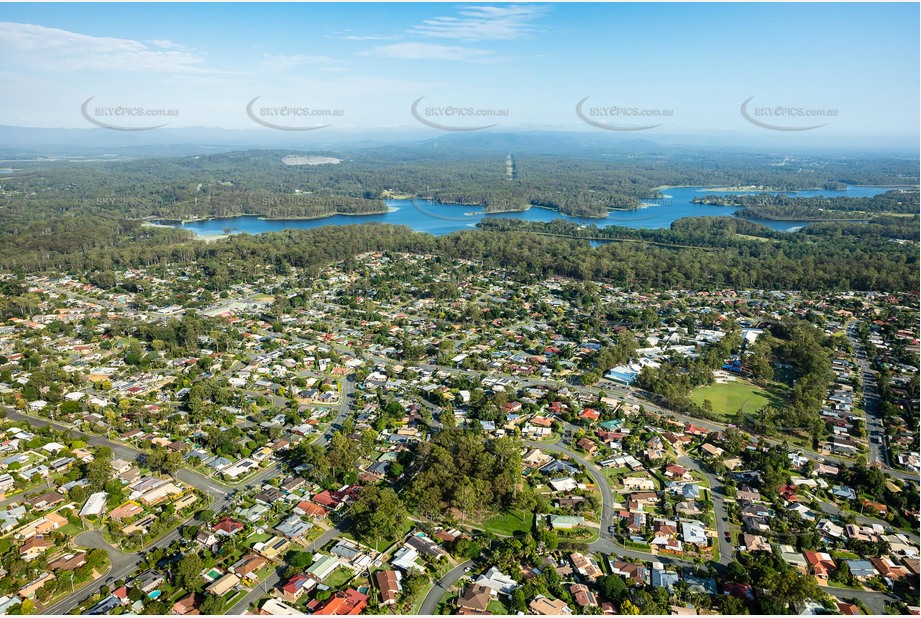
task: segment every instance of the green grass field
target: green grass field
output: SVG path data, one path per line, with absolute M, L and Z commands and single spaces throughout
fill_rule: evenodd
M 521 511 L 511 511 L 498 514 L 486 520 L 482 523 L 482 527 L 487 530 L 496 534 L 512 536 L 517 532 L 529 532 L 532 528 L 534 518 L 533 513 Z
M 712 405 L 713 413 L 727 417 L 733 415 L 741 408 L 745 414 L 751 414 L 770 404 L 781 404 L 779 397 L 749 382 L 742 380 L 731 382 L 701 387 L 691 393 L 691 400 L 701 406 L 705 400 L 709 400 Z
M 331 574 L 327 578 L 324 582 L 324 584 L 335 590 L 341 587 L 355 575 L 349 569 L 340 566 Z

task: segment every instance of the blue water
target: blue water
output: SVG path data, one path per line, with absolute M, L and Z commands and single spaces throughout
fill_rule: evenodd
M 714 193 L 712 188 L 701 187 L 668 188 L 662 191 L 666 198 L 648 201 L 644 207 L 629 211 L 611 211 L 605 219 L 594 219 L 564 216 L 555 211 L 533 207 L 523 212 L 484 215 L 478 206 L 470 206 L 437 204 L 426 200 L 386 200 L 389 213 L 355 216 L 337 215 L 320 219 L 304 220 L 263 220 L 256 216 L 249 216 L 193 222 L 184 225 L 170 224 L 192 231 L 201 236 L 223 235 L 227 227 L 233 233 L 245 232 L 253 234 L 291 229 L 310 229 L 328 225 L 346 225 L 375 222 L 405 225 L 417 231 L 438 235 L 448 234 L 455 231 L 474 228 L 476 223 L 486 218 L 507 218 L 546 222 L 561 218 L 579 224 L 603 227 L 612 225 L 649 229 L 669 227 L 675 220 L 686 217 L 715 216 L 730 216 L 737 208 L 693 204 L 689 201 L 695 197 Z M 822 190 L 789 192 L 790 196 L 868 197 L 888 191 L 886 187 L 851 186 L 847 191 L 826 191 Z M 794 231 L 802 226 L 804 222 L 755 220 L 775 230 Z

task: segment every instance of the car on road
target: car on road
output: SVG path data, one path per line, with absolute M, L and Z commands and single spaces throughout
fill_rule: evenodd
M 724 533 L 725 539 L 727 542 L 731 542 L 731 536 L 729 531 L 727 531 Z
M 614 532 L 614 526 L 609 526 L 608 528 L 608 532 L 609 534 L 613 534 Z

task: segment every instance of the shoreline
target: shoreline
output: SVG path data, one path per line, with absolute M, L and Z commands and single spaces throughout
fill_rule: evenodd
M 722 192 L 743 191 L 785 192 L 789 193 L 809 191 L 832 191 L 846 194 L 849 188 L 880 188 L 893 190 L 908 189 L 913 189 L 917 186 L 911 184 L 901 185 L 879 185 L 869 184 L 865 185 L 855 184 L 849 184 L 843 189 L 826 189 L 819 187 L 792 189 L 755 189 L 748 187 L 701 187 L 698 185 L 664 185 L 652 188 L 653 191 L 659 191 L 676 188 L 681 189 L 697 188 L 703 190 Z M 659 198 L 650 198 L 653 199 L 661 199 Z
M 805 223 L 828 222 L 868 222 L 872 220 L 871 218 L 855 219 L 819 219 L 793 218 L 749 217 L 743 216 L 736 212 L 731 215 L 737 218 L 753 221 L 782 221 L 794 223 Z
M 558 213 L 561 216 L 582 219 L 587 219 L 606 220 L 611 212 L 632 212 L 650 206 L 655 206 L 655 204 L 642 204 L 635 208 L 607 208 L 606 213 L 602 216 L 565 214 L 558 209 L 537 205 L 529 205 L 529 208 L 533 207 Z M 504 211 L 507 212 L 524 212 L 522 211 Z
M 201 223 L 218 220 L 224 220 L 228 221 L 245 217 L 254 217 L 260 220 L 273 221 L 314 220 L 338 216 L 366 216 L 383 215 L 399 210 L 393 207 L 387 207 L 384 211 L 364 213 L 356 213 L 336 212 L 312 216 L 299 216 L 269 217 L 259 213 L 241 213 L 225 216 L 213 216 L 190 219 L 178 219 L 166 217 L 149 216 L 141 219 L 146 224 L 154 226 L 169 227 L 182 226 L 192 223 Z M 168 222 L 170 223 L 154 223 L 154 221 Z
M 212 242 L 241 233 L 259 233 L 237 228 L 234 224 L 234 220 L 244 217 L 252 217 L 262 221 L 292 222 L 290 227 L 297 227 L 296 222 L 327 219 L 336 215 L 356 217 L 361 224 L 361 217 L 378 217 L 377 221 L 390 222 L 386 215 L 404 209 L 403 201 L 422 200 L 440 206 L 465 206 L 465 215 L 492 217 L 500 217 L 504 214 L 527 213 L 532 207 L 554 213 L 557 218 L 581 219 L 585 225 L 598 224 L 620 225 L 617 213 L 626 213 L 649 208 L 665 206 L 668 204 L 644 203 L 641 199 L 639 207 L 607 209 L 605 213 L 597 216 L 563 214 L 559 209 L 530 203 L 520 209 L 507 209 L 478 213 L 466 212 L 474 204 L 447 204 L 412 196 L 387 199 L 385 204 L 387 208 L 386 212 L 363 213 L 332 213 L 314 216 L 288 217 L 269 217 L 256 213 L 243 213 L 221 217 L 213 216 L 182 220 L 151 216 L 135 219 L 146 225 L 190 230 L 194 239 Z M 726 208 L 726 215 L 736 216 L 741 219 L 761 221 L 772 227 L 774 223 L 786 221 L 792 224 L 818 223 L 824 221 L 865 221 L 865 219 L 756 219 L 748 217 L 740 217 L 730 210 L 739 207 L 721 205 L 716 208 Z M 213 222 L 214 221 L 226 221 L 228 230 L 223 230 L 217 225 L 210 225 L 208 230 L 189 229 L 185 224 Z M 714 189 L 696 186 L 691 188 L 704 192 Z M 877 186 L 878 189 L 893 189 L 888 186 Z M 351 223 L 339 220 L 338 224 L 347 225 Z M 332 223 L 321 223 L 317 225 L 328 225 Z M 472 223 L 467 227 L 477 227 Z

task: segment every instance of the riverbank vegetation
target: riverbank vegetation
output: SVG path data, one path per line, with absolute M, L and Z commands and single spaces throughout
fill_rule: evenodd
M 810 221 L 825 220 L 870 220 L 879 215 L 919 215 L 919 192 L 915 190 L 892 190 L 872 197 L 831 197 L 813 196 L 805 197 L 791 196 L 781 193 L 774 193 L 719 195 L 709 195 L 693 198 L 691 203 L 742 208 L 735 212 L 735 216 L 750 219 Z

